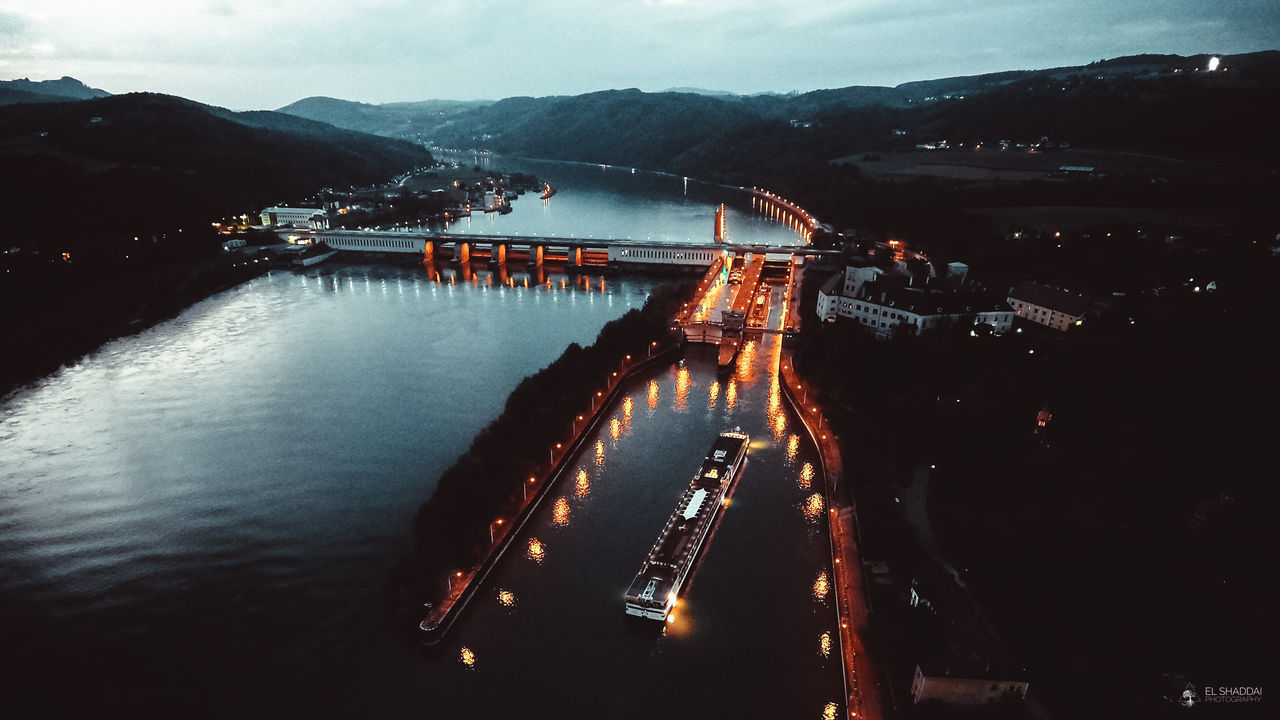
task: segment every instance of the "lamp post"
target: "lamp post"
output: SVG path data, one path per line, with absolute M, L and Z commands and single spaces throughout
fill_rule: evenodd
M 495 533 L 494 529 L 495 525 L 500 527 L 504 522 L 502 518 L 497 518 L 494 522 L 490 524 L 489 528 L 491 541 L 491 545 L 495 540 Z
M 463 576 L 461 571 L 458 571 L 446 577 L 447 583 L 448 592 L 451 596 L 452 592 L 452 583 L 455 579 L 459 579 Z

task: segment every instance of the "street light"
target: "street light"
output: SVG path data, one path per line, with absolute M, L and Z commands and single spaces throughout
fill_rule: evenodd
M 491 541 L 491 545 L 494 542 L 495 538 L 494 528 L 495 524 L 500 527 L 503 523 L 503 518 L 497 518 L 494 523 L 491 523 L 489 527 Z
M 452 594 L 452 584 L 453 580 L 462 577 L 462 571 L 457 571 L 456 573 L 447 577 L 447 586 L 449 594 Z

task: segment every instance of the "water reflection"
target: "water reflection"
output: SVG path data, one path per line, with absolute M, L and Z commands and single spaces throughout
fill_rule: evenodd
M 736 409 L 738 396 L 738 390 L 736 381 L 734 379 L 730 379 L 726 392 L 726 410 L 730 412 Z
M 832 638 L 831 633 L 828 631 L 822 633 L 819 638 L 819 654 L 824 658 L 829 658 L 832 647 Z
M 632 419 L 633 407 L 634 404 L 632 396 L 629 395 L 624 398 L 622 403 L 623 411 L 623 419 L 625 424 L 629 425 Z
M 824 707 L 822 715 L 822 720 L 836 720 L 838 713 L 838 705 L 834 702 L 828 702 Z
M 562 527 L 567 526 L 569 522 L 570 507 L 568 501 L 565 497 L 562 496 L 557 498 L 553 505 L 552 521 L 555 526 Z
M 617 418 L 610 418 L 609 431 L 612 441 L 616 444 L 619 440 L 622 434 L 622 422 Z
M 601 466 L 604 464 L 605 454 L 605 446 L 603 440 L 597 440 L 595 444 L 595 462 L 597 466 Z
M 545 558 L 545 548 L 542 542 L 536 538 L 530 538 L 528 542 L 528 548 L 526 553 L 526 557 L 540 564 Z
M 472 669 L 475 665 L 476 659 L 475 653 L 470 648 L 463 646 L 460 650 L 460 662 L 465 666 Z
M 824 499 L 820 493 L 814 492 L 806 498 L 802 508 L 805 517 L 810 520 L 815 520 L 822 516 L 825 506 Z
M 814 475 L 813 463 L 805 462 L 802 467 L 797 482 L 798 486 L 803 489 L 807 489 L 810 488 Z
M 720 384 L 719 380 L 716 380 L 711 383 L 709 390 L 708 410 L 714 410 L 720 391 Z
M 659 385 L 657 380 L 655 379 L 649 381 L 648 390 L 648 404 L 650 412 L 656 410 L 659 400 Z
M 827 572 L 823 569 L 814 581 L 813 586 L 812 595 L 815 600 L 822 601 L 827 597 L 830 591 L 830 580 Z
M 497 595 L 497 599 L 500 605 L 509 608 L 514 608 L 516 600 L 514 592 L 504 589 L 499 589 Z
M 590 484 L 588 475 L 585 469 L 579 469 L 575 481 L 575 491 L 578 498 L 586 497 L 590 491 Z
M 786 455 L 786 460 L 788 464 L 793 463 L 797 457 L 799 444 L 799 437 L 795 434 L 791 434 L 788 440 Z
M 755 366 L 755 357 L 757 341 L 753 339 L 747 341 L 742 347 L 738 355 L 735 372 L 735 378 L 745 383 L 749 383 L 754 381 Z
M 674 404 L 674 410 L 677 412 L 685 412 L 687 408 L 687 403 L 689 391 L 691 383 L 690 378 L 690 373 L 687 367 L 679 367 L 676 374 L 676 394 Z

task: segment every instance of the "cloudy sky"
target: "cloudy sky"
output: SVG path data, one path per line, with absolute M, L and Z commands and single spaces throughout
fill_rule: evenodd
M 323 95 L 374 103 L 435 98 L 467 99 L 580 93 L 603 89 L 694 87 L 749 93 L 897 83 L 955 75 L 1069 65 L 1142 52 L 1228 54 L 1280 48 L 1280 3 L 1275 0 L 597 0 L 61 0 L 0 0 L 0 79 L 73 77 L 110 92 L 158 91 L 237 109 L 272 109 L 308 96 Z

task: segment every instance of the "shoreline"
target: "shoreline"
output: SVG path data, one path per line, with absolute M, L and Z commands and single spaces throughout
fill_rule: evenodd
M 132 317 L 118 320 L 101 329 L 87 329 L 71 334 L 68 349 L 46 353 L 33 353 L 6 372 L 7 377 L 0 379 L 0 403 L 6 403 L 15 395 L 68 368 L 76 366 L 99 351 L 110 342 L 139 334 L 164 322 L 175 318 L 194 305 L 270 272 L 273 268 L 270 265 L 245 272 L 226 267 L 211 266 L 199 271 L 170 295 L 156 297 L 132 313 Z M 36 322 L 53 320 L 47 314 L 38 318 Z M 160 272 L 146 276 L 150 280 L 158 280 Z M 120 308 L 122 314 L 127 314 L 127 308 Z M 234 273 L 235 277 L 224 277 Z

